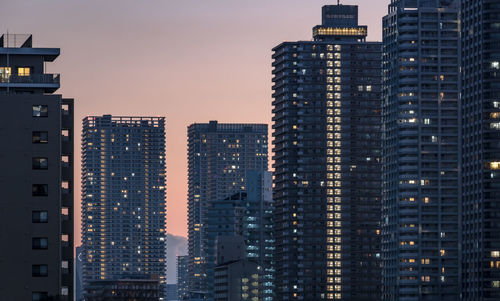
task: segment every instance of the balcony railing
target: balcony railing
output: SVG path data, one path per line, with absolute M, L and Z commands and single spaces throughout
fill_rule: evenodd
M 31 85 L 29 84 L 40 85 L 48 84 L 51 85 L 60 85 L 60 74 L 31 74 L 33 75 L 23 76 L 14 75 L 6 76 L 0 76 L 0 85 L 11 84 L 24 84 Z

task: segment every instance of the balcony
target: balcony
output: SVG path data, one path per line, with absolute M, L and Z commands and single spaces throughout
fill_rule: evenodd
M 60 74 L 33 74 L 28 76 L 22 76 L 12 75 L 8 77 L 0 78 L 0 88 L 26 88 L 43 89 L 47 92 L 53 92 L 57 90 L 60 86 Z

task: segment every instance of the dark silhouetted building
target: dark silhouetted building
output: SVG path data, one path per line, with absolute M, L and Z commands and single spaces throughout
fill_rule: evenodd
M 381 147 L 381 42 L 366 42 L 367 27 L 358 25 L 358 7 L 349 5 L 327 5 L 322 8 L 323 23 L 313 28 L 313 41 L 284 42 L 273 49 L 273 105 L 274 195 L 275 283 L 276 300 L 377 300 L 380 296 L 380 257 Z
M 274 239 L 272 226 L 273 218 L 272 183 L 272 172 L 248 171 L 245 176 L 245 190 L 222 200 L 216 200 L 209 203 L 206 223 L 204 228 L 206 240 L 205 248 L 206 248 L 208 270 L 214 270 L 216 259 L 216 240 L 222 236 L 235 236 L 242 237 L 245 246 L 244 251 L 244 258 L 257 263 L 262 269 L 261 278 L 260 300 L 266 301 L 273 300 L 273 281 L 274 277 L 273 262 Z M 213 274 L 209 273 L 212 282 L 214 281 Z
M 120 280 L 105 280 L 91 281 L 87 284 L 85 294 L 85 301 L 154 301 L 163 300 L 163 293 L 162 289 L 164 286 L 160 284 L 158 280 L 118 279 Z
M 496 0 L 485 0 L 471 1 L 461 0 L 462 91 L 462 115 L 463 137 L 462 160 L 463 199 L 462 208 L 462 296 L 463 300 L 500 300 L 500 104 L 500 2 Z
M 266 124 L 221 124 L 214 120 L 203 124 L 194 123 L 188 127 L 188 227 L 189 275 L 190 279 L 189 288 L 191 292 L 211 298 L 213 282 L 213 269 L 209 269 L 207 265 L 212 263 L 208 262 L 205 245 L 207 239 L 203 228 L 206 223 L 208 204 L 213 201 L 223 199 L 245 189 L 245 173 L 250 170 L 262 171 L 267 170 L 268 158 L 268 147 L 267 143 L 268 129 Z
M 164 295 L 166 275 L 165 258 L 165 210 L 165 117 L 121 117 L 105 115 L 103 116 L 90 116 L 83 119 L 82 144 L 82 245 L 84 249 L 83 264 L 83 279 L 85 291 L 90 281 L 101 280 L 134 279 L 151 279 L 158 280 Z
M 177 284 L 167 284 L 166 287 L 166 296 L 165 300 L 168 301 L 175 301 L 179 300 L 177 290 L 178 292 Z
M 0 102 L 4 115 L 0 121 L 0 137 L 2 144 L 0 151 L 0 162 L 4 172 L 0 177 L 0 237 L 2 244 L 0 251 L 0 300 L 46 300 L 51 297 L 59 300 L 73 300 L 73 155 L 74 119 L 73 100 L 54 93 L 60 88 L 59 74 L 47 74 L 44 70 L 46 63 L 54 61 L 60 55 L 60 48 L 33 48 L 31 35 L 9 35 L 5 34 L 0 36 Z
M 184 300 L 189 294 L 189 279 L 188 268 L 189 258 L 186 254 L 185 256 L 177 256 L 177 266 L 176 264 L 177 272 L 177 290 L 178 300 Z
M 75 268 L 75 301 L 79 301 L 82 300 L 83 296 L 83 258 L 82 260 L 83 252 L 83 246 L 78 246 L 80 247 L 76 247 Z
M 383 195 L 382 258 L 383 300 L 459 300 L 459 216 L 461 199 L 459 169 L 460 138 L 459 97 L 459 41 L 458 0 L 393 0 L 389 6 L 388 15 L 383 18 L 384 70 L 383 110 Z
M 252 259 L 248 259 L 247 247 L 242 236 L 218 236 L 216 246 L 216 256 L 217 260 L 215 268 L 214 279 L 214 301 L 238 301 L 247 300 L 252 301 L 263 300 L 264 296 L 260 293 L 262 270 L 258 263 Z

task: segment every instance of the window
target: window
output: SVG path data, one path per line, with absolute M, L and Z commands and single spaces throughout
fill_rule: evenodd
M 35 117 L 48 117 L 48 106 L 46 105 L 33 105 L 32 108 L 32 116 Z
M 32 238 L 32 249 L 37 250 L 44 250 L 48 249 L 48 238 L 44 237 L 34 237 L 36 238 Z
M 11 75 L 11 68 L 9 67 L 0 67 L 0 82 L 9 82 L 9 79 Z
M 61 132 L 61 133 L 63 140 L 67 141 L 69 138 L 70 133 L 68 129 L 63 129 Z M 128 146 L 127 149 L 128 151 Z
M 48 143 L 48 132 L 46 131 L 33 131 L 32 136 L 32 143 L 37 144 L 44 144 Z
M 18 67 L 18 76 L 30 76 L 31 70 L 31 68 L 29 67 Z
M 35 196 L 47 196 L 48 194 L 48 184 L 33 184 L 32 187 L 32 195 Z
M 35 223 L 47 223 L 48 221 L 48 212 L 46 211 L 33 211 L 32 214 L 32 222 Z
M 44 170 L 48 169 L 48 160 L 47 158 L 37 157 L 32 159 L 32 169 L 36 170 L 40 170 L 40 169 Z
M 48 300 L 48 293 L 46 292 L 33 292 L 32 295 L 32 301 L 44 301 Z
M 35 277 L 47 277 L 48 275 L 48 265 L 36 264 L 38 265 L 32 265 L 32 276 Z

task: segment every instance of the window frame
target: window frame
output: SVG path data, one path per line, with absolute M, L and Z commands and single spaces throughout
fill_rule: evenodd
M 48 211 L 46 210 L 33 210 L 32 213 L 32 223 L 48 223 Z M 42 215 L 45 213 L 45 216 Z M 42 218 L 45 217 L 45 219 Z
M 33 237 L 32 240 L 32 250 L 48 250 L 48 238 L 46 237 Z M 46 242 L 45 247 L 40 243 L 39 246 L 34 243 L 36 242 L 42 242 L 40 241 L 44 241 Z
M 48 265 L 46 264 L 32 264 L 32 277 L 48 277 Z M 47 269 L 44 271 L 47 273 L 42 273 L 42 268 L 43 268 Z
M 35 170 L 48 170 L 48 158 L 46 157 L 33 157 L 32 160 L 32 169 Z M 45 162 L 45 164 L 44 166 L 40 163 L 43 162 Z M 43 160 L 41 161 L 36 161 L 38 160 Z
M 32 131 L 32 144 L 47 144 L 48 142 L 48 131 Z M 46 134 L 46 140 L 42 140 L 41 134 Z M 35 140 L 35 137 L 39 138 L 37 139 L 39 140 Z M 38 134 L 38 136 L 35 135 Z
M 32 117 L 35 118 L 41 118 L 48 117 L 48 105 L 40 104 L 33 104 L 32 107 Z M 35 113 L 38 112 L 38 115 Z M 39 110 L 36 110 L 37 109 Z
M 32 184 L 32 196 L 35 197 L 44 197 L 48 196 L 48 184 Z M 43 188 L 41 191 L 40 188 Z M 38 194 L 37 192 L 38 190 Z

